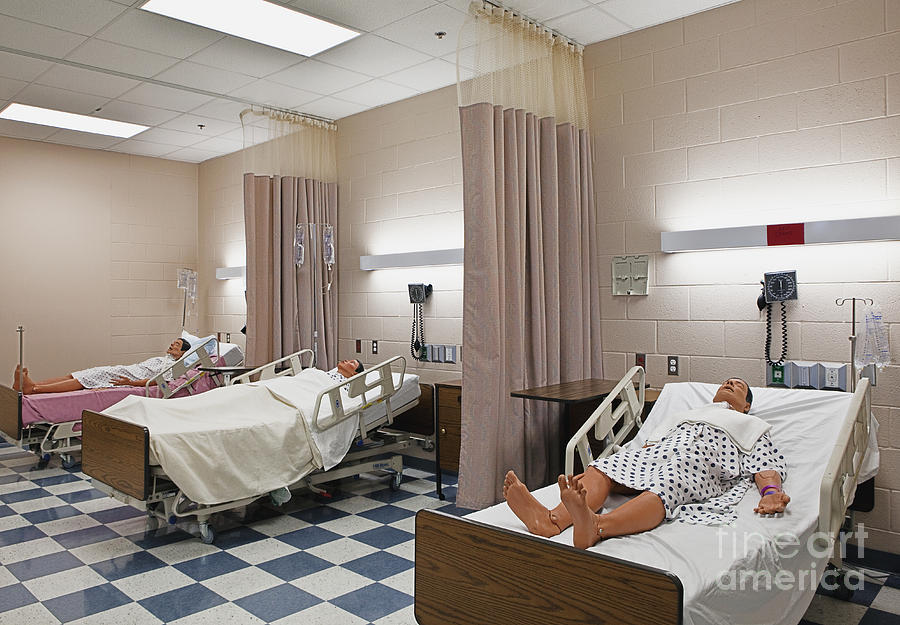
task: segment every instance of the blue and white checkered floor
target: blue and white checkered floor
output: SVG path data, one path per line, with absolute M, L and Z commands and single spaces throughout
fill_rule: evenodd
M 216 545 L 206 545 L 184 529 L 196 531 L 196 527 L 150 529 L 145 514 L 95 491 L 83 473 L 62 469 L 55 458 L 48 469 L 36 469 L 35 456 L 0 441 L 0 624 L 29 625 L 64 623 L 142 624 L 147 623 L 265 623 L 413 625 L 414 513 L 421 508 L 434 508 L 456 513 L 454 477 L 444 489 L 448 501 L 440 501 L 434 493 L 434 476 L 423 470 L 407 469 L 399 492 L 391 492 L 385 478 L 347 480 L 340 495 L 326 505 L 309 496 L 298 495 L 280 511 L 261 506 L 251 507 L 245 519 L 224 515 L 216 521 Z M 863 625 L 900 622 L 900 576 L 894 575 L 885 586 L 870 585 L 849 603 L 818 595 L 807 614 L 808 623 Z

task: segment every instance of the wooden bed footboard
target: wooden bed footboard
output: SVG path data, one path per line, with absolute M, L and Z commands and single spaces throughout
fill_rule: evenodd
M 82 414 L 82 471 L 91 477 L 131 497 L 144 501 L 149 496 L 151 484 L 151 474 L 149 464 L 149 430 L 145 427 L 128 423 L 121 420 L 85 409 Z
M 21 439 L 22 427 L 21 417 L 22 405 L 22 394 L 4 385 L 0 385 L 0 430 L 15 441 Z
M 416 514 L 415 567 L 415 617 L 420 625 L 462 625 L 587 624 L 680 625 L 682 621 L 683 588 L 679 579 L 670 573 L 481 523 L 430 510 L 422 510 Z

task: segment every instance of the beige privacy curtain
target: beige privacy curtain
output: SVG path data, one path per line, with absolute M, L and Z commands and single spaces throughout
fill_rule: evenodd
M 315 349 L 318 367 L 328 369 L 337 364 L 337 301 L 336 264 L 327 262 L 327 239 L 330 233 L 333 250 L 337 250 L 337 200 L 335 126 L 297 116 L 269 111 L 247 110 L 241 116 L 244 133 L 244 204 L 247 265 L 247 363 L 263 364 L 304 348 Z M 302 264 L 297 243 L 298 230 L 302 235 Z
M 560 470 L 559 409 L 548 403 L 509 398 L 512 390 L 602 376 L 596 231 L 591 163 L 581 50 L 503 9 L 473 1 L 470 20 L 460 40 L 459 71 L 474 67 L 474 76 L 459 83 L 465 223 L 462 427 L 458 506 L 479 509 L 499 501 L 504 473 L 513 468 L 531 489 L 550 482 Z M 475 48 L 463 48 L 474 40 Z

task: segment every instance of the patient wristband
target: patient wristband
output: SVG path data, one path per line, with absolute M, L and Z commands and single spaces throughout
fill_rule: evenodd
M 781 490 L 780 486 L 770 484 L 762 488 L 760 492 L 760 497 L 764 497 L 771 492 L 780 492 Z

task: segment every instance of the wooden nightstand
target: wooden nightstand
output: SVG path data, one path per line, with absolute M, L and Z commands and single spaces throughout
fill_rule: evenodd
M 462 380 L 443 382 L 435 384 L 436 403 L 437 443 L 437 450 L 441 469 L 458 473 L 461 435 L 461 394 Z

